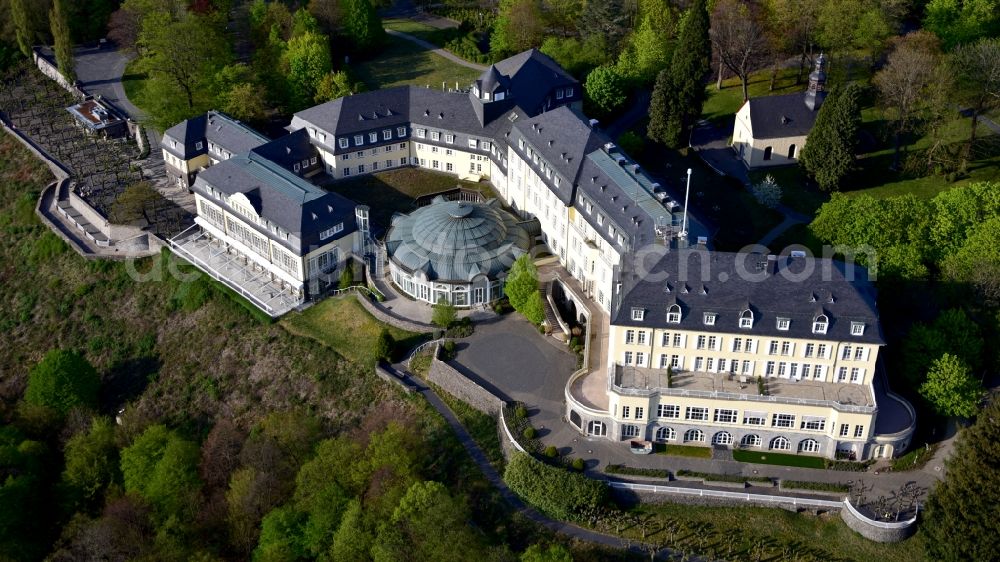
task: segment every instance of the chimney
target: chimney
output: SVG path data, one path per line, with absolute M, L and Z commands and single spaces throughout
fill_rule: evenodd
M 770 254 L 766 256 L 766 270 L 768 275 L 772 276 L 777 274 L 778 261 L 776 255 Z

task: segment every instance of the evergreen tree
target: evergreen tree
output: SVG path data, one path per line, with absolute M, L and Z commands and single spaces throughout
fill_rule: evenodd
M 994 399 L 979 415 L 976 423 L 962 432 L 948 461 L 946 478 L 936 486 L 925 505 L 924 520 L 920 529 L 926 535 L 924 543 L 929 559 L 947 562 L 994 559 L 1000 550 L 1000 519 L 990 515 L 996 512 L 996 506 L 1000 504 L 1000 401 Z
M 395 346 L 395 340 L 389 332 L 387 328 L 383 327 L 380 332 L 376 342 L 376 355 L 377 359 L 390 360 Z M 438 313 L 435 309 L 435 315 Z
M 70 36 L 68 15 L 66 11 L 65 0 L 53 0 L 52 8 L 49 12 L 49 24 L 52 30 L 52 39 L 55 44 L 56 63 L 59 67 L 59 71 L 70 84 L 76 81 L 76 70 L 73 58 L 73 40 Z
M 31 0 L 10 0 L 10 4 L 11 18 L 14 24 L 17 43 L 22 53 L 27 57 L 31 57 L 32 52 L 31 49 L 37 39 L 37 31 L 33 15 L 30 9 Z
M 381 45 L 385 34 L 381 20 L 369 0 L 346 0 L 342 3 L 343 25 L 344 34 L 351 41 L 357 53 L 364 53 Z
M 841 92 L 831 94 L 820 107 L 815 124 L 800 155 L 800 161 L 809 175 L 815 180 L 823 191 L 836 191 L 852 169 L 855 159 L 859 127 L 861 122 L 860 101 L 861 87 L 856 84 L 851 84 Z
M 659 105 L 650 109 L 649 138 L 672 147 L 679 147 L 693 123 L 700 115 L 706 95 L 703 80 L 710 68 L 709 18 L 704 0 L 696 0 L 682 17 L 671 62 L 665 77 L 658 75 L 652 103 Z M 660 90 L 659 97 L 656 90 Z

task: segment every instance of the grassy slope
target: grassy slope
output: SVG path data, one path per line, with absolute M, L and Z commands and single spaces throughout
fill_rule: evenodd
M 171 277 L 162 258 L 129 263 L 83 260 L 43 227 L 33 213 L 34 195 L 47 179 L 41 168 L 12 138 L 0 135 L 0 225 L 6 233 L 0 244 L 0 357 L 0 420 L 10 414 L 25 385 L 28 370 L 51 347 L 80 349 L 102 374 L 102 411 L 109 413 L 130 402 L 140 419 L 156 419 L 197 430 L 220 415 L 246 427 L 270 411 L 304 405 L 320 411 L 334 426 L 357 423 L 378 401 L 393 401 L 395 395 L 369 371 L 310 340 L 292 337 L 278 324 L 260 324 L 240 306 L 203 281 L 181 283 Z
M 762 543 L 772 555 L 765 560 L 843 560 L 895 562 L 913 562 L 926 559 L 923 552 L 923 539 L 920 533 L 901 543 L 889 544 L 876 543 L 863 538 L 848 528 L 837 514 L 812 515 L 806 512 L 798 514 L 780 509 L 749 507 L 709 507 L 665 503 L 656 505 L 641 506 L 636 510 L 660 519 L 686 523 L 694 538 L 704 537 L 704 546 L 713 546 L 718 558 L 733 559 L 728 550 L 728 540 L 734 540 L 733 554 L 740 553 L 740 559 L 754 559 L 749 553 L 754 544 Z M 800 545 L 798 555 L 802 558 L 792 558 L 792 552 L 775 553 L 769 548 L 776 540 Z M 661 531 L 650 535 L 654 540 L 664 538 L 667 534 Z M 628 531 L 631 537 L 638 538 L 639 530 L 634 528 Z M 813 558 L 803 557 L 807 549 L 811 549 Z
M 371 60 L 352 65 L 353 76 L 362 81 L 371 90 L 403 85 L 427 86 L 437 89 L 445 82 L 447 87 L 454 88 L 457 80 L 460 87 L 467 87 L 481 72 L 453 63 L 407 40 L 388 36 L 387 45 L 379 56 Z
M 293 334 L 311 338 L 329 347 L 345 357 L 362 365 L 373 365 L 376 359 L 374 344 L 383 325 L 368 313 L 357 301 L 353 295 L 326 299 L 301 312 L 290 313 L 281 320 L 281 325 Z M 389 326 L 388 330 L 403 351 L 412 347 L 422 340 L 424 336 Z

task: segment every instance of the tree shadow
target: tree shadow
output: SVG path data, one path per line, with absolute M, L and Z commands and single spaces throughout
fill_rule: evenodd
M 128 402 L 140 396 L 161 368 L 163 363 L 158 356 L 147 356 L 127 359 L 114 364 L 107 373 L 102 382 L 99 403 L 101 413 L 108 415 L 114 415 Z

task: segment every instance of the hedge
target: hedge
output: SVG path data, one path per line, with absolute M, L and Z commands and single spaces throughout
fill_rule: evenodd
M 575 514 L 583 509 L 601 506 L 608 501 L 609 494 L 608 487 L 602 482 L 590 479 L 578 473 L 571 472 L 559 467 L 548 465 L 522 453 L 516 453 L 510 460 L 504 473 L 504 480 L 511 489 L 528 503 L 551 517 L 564 520 L 573 519 Z
M 669 470 L 663 469 L 641 468 L 631 467 L 619 464 L 609 464 L 605 471 L 610 474 L 614 474 L 640 476 L 659 478 L 670 478 L 671 475 Z
M 838 483 L 816 482 L 807 481 L 781 480 L 780 487 L 784 489 L 795 489 L 834 492 L 842 492 L 846 493 L 850 491 L 849 485 Z
M 771 479 L 767 477 L 749 477 L 741 475 L 732 475 L 708 473 L 685 470 L 677 470 L 677 476 L 684 476 L 688 477 L 701 478 L 706 481 L 731 482 L 737 483 L 746 482 L 771 483 Z

